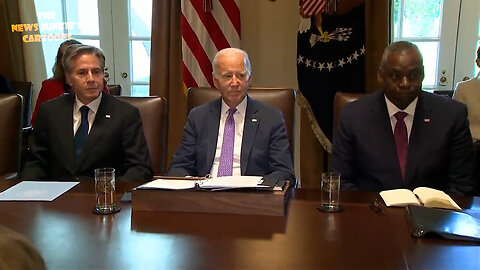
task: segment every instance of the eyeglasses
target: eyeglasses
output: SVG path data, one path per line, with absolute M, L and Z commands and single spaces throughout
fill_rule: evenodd
M 369 203 L 369 206 L 372 211 L 380 215 L 385 215 L 385 212 L 383 207 L 383 203 L 381 202 L 377 199 L 375 199 L 375 201 Z

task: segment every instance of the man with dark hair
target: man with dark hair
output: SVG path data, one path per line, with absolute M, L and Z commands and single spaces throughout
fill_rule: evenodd
M 400 41 L 391 44 L 384 52 L 377 76 L 383 91 L 378 91 L 359 100 L 346 105 L 341 112 L 339 128 L 334 137 L 334 143 L 332 168 L 341 174 L 342 188 L 375 191 L 400 188 L 413 189 L 420 186 L 430 187 L 457 194 L 470 194 L 475 188 L 472 177 L 474 166 L 473 146 L 468 124 L 466 107 L 459 102 L 422 91 L 422 82 L 424 78 L 424 70 L 422 56 L 417 46 L 409 42 Z
M 148 149 L 143 132 L 142 122 L 138 109 L 103 92 L 105 59 L 103 52 L 96 47 L 85 45 L 71 45 L 67 49 L 63 58 L 63 63 L 67 82 L 74 92 L 43 103 L 40 107 L 33 135 L 33 143 L 32 147 L 33 159 L 27 162 L 22 173 L 22 179 L 48 179 L 63 180 L 92 179 L 96 168 L 105 167 L 111 167 L 116 169 L 116 176 L 118 180 L 147 182 L 152 179 L 152 173 Z

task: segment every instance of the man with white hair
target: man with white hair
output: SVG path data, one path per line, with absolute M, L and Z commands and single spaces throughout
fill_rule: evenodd
M 251 80 L 251 68 L 249 58 L 245 51 L 234 48 L 227 48 L 218 52 L 213 61 L 213 79 L 215 87 L 220 91 L 222 97 L 211 102 L 192 109 L 188 117 L 181 143 L 174 156 L 168 172 L 169 175 L 182 176 L 204 176 L 208 174 L 212 176 L 247 175 L 274 179 L 295 181 L 287 134 L 283 117 L 280 111 L 254 100 L 246 94 Z

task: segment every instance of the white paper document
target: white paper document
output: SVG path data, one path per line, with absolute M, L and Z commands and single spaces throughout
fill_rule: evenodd
M 258 184 L 262 182 L 263 177 L 259 176 L 223 176 L 225 177 L 220 177 L 208 179 L 202 183 L 201 187 L 211 189 L 221 189 L 242 188 L 269 188 L 269 187 Z
M 164 189 L 177 190 L 190 189 L 194 188 L 196 183 L 200 188 L 211 189 L 212 191 L 217 190 L 239 188 L 269 188 L 269 186 L 258 185 L 262 182 L 262 176 L 227 176 L 223 177 L 212 178 L 194 181 L 192 180 L 164 179 L 158 179 L 137 187 L 139 189 Z
M 187 180 L 167 179 L 159 179 L 152 181 L 137 187 L 139 189 L 165 189 L 178 190 L 189 189 L 194 188 L 196 181 L 192 180 Z
M 59 182 L 37 181 L 22 181 L 14 186 L 0 193 L 0 201 L 52 201 L 79 183 L 80 182 Z

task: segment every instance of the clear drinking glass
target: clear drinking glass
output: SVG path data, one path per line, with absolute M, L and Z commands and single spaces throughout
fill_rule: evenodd
M 329 212 L 338 212 L 343 210 L 339 203 L 340 192 L 340 174 L 333 172 L 326 172 L 322 173 L 321 182 L 321 203 L 318 209 L 322 211 Z
M 117 212 L 119 209 L 115 204 L 115 168 L 99 168 L 95 170 L 95 183 L 96 203 L 94 211 L 95 213 L 106 214 Z

